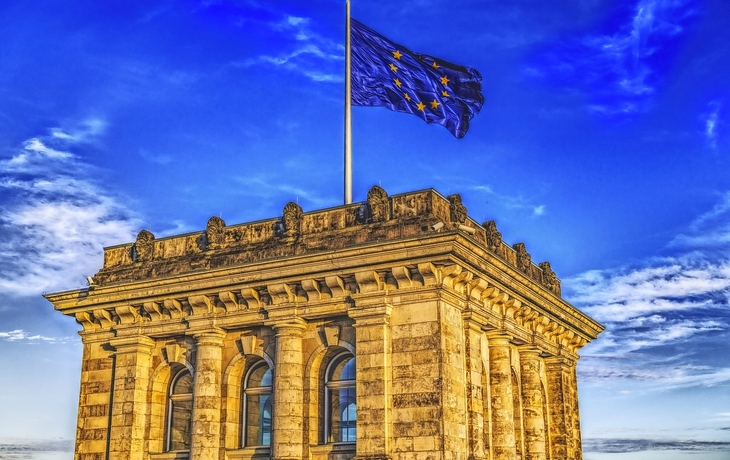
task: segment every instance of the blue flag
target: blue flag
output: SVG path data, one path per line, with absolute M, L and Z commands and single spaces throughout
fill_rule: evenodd
M 481 76 L 477 70 L 453 64 L 428 55 L 415 53 L 389 40 L 355 20 L 351 19 L 352 104 L 359 106 L 382 106 L 394 111 L 411 113 L 420 117 L 428 123 L 436 123 L 445 127 L 457 138 L 462 138 L 467 132 L 470 120 L 481 110 L 484 100 L 481 90 Z

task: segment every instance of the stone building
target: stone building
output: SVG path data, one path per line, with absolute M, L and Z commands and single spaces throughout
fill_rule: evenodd
M 46 295 L 58 310 L 82 324 L 83 356 L 75 459 L 79 460 L 256 459 L 291 460 L 382 460 L 581 459 L 576 370 L 577 350 L 601 333 L 602 326 L 564 301 L 560 295 L 560 283 L 547 262 L 534 265 L 524 244 L 506 245 L 492 220 L 481 225 L 469 218 L 458 194 L 446 198 L 431 189 L 388 197 L 383 189 L 373 186 L 366 202 L 306 213 L 294 202 L 286 205 L 280 218 L 229 226 L 217 216 L 210 219 L 204 232 L 156 239 L 152 233 L 142 229 L 134 243 L 105 248 L 103 265 L 88 288 Z

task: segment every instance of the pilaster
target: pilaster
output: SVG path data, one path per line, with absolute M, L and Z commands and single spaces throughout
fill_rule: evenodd
M 510 336 L 499 331 L 487 332 L 489 352 L 490 372 L 489 380 L 491 389 L 492 425 L 492 448 L 495 460 L 516 460 L 514 412 L 510 355 Z
M 145 336 L 137 336 L 118 338 L 110 340 L 110 345 L 116 349 L 115 356 L 111 426 L 109 449 L 109 459 L 114 460 L 143 460 L 145 453 L 145 434 L 149 409 L 147 399 L 151 360 L 151 351 L 155 344 L 154 340 Z
M 303 440 L 304 404 L 303 395 L 304 391 L 303 368 L 303 343 L 302 338 L 306 325 L 306 321 L 296 318 L 271 325 L 276 334 L 275 376 L 274 381 L 273 410 L 275 418 L 273 425 L 272 460 L 301 460 L 303 456 Z
M 576 429 L 575 420 L 577 401 L 574 397 L 577 393 L 574 388 L 575 361 L 564 356 L 545 359 L 547 370 L 548 387 L 547 389 L 550 415 L 550 451 L 552 460 L 575 460 L 582 457 L 580 451 L 576 449 L 574 430 Z
M 222 329 L 214 328 L 194 334 L 196 345 L 196 364 L 194 380 L 194 390 L 192 432 L 190 460 L 211 460 L 221 458 L 221 400 L 222 378 L 222 352 L 223 342 L 226 335 Z
M 384 303 L 376 306 L 354 307 L 348 310 L 348 315 L 355 320 L 354 326 L 356 330 L 357 341 L 356 354 L 356 391 L 358 396 L 357 415 L 357 441 L 356 460 L 378 460 L 390 458 L 391 416 L 392 379 L 390 371 L 392 346 L 390 324 L 391 306 Z
M 540 350 L 535 347 L 520 347 L 520 357 L 523 419 L 525 442 L 525 460 L 546 460 L 546 443 L 540 375 Z
M 484 445 L 486 424 L 484 418 L 486 402 L 484 398 L 483 378 L 484 368 L 482 362 L 482 338 L 483 332 L 480 324 L 468 318 L 464 318 L 465 322 L 465 359 L 467 406 L 467 420 L 468 460 L 481 460 L 487 458 Z

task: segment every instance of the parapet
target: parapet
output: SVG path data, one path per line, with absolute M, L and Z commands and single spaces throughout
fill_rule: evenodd
M 153 279 L 280 258 L 333 251 L 369 243 L 394 241 L 437 233 L 460 233 L 516 269 L 548 291 L 559 297 L 561 293 L 560 282 L 551 268 L 549 262 L 533 263 L 524 243 L 518 243 L 511 246 L 502 241 L 502 236 L 493 220 L 480 224 L 468 217 L 467 210 L 458 194 L 446 197 L 431 189 L 389 196 L 381 187 L 375 186 L 368 191 L 368 201 L 305 213 L 297 203 L 287 203 L 280 217 L 243 224 L 228 225 L 220 218 L 215 216 L 210 218 L 204 231 L 162 238 L 157 238 L 147 230 L 140 231 L 135 242 L 104 248 L 104 267 L 92 278 L 95 285 L 102 286 L 114 283 Z

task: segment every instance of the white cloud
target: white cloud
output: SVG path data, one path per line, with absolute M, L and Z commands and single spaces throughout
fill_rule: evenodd
M 0 229 L 4 236 L 0 243 L 0 263 L 4 267 L 0 277 L 0 293 L 22 296 L 36 295 L 45 291 L 77 287 L 83 283 L 84 277 L 95 273 L 102 265 L 102 249 L 105 245 L 131 240 L 140 223 L 135 214 L 119 202 L 117 198 L 90 178 L 96 173 L 68 150 L 80 143 L 87 143 L 103 132 L 105 124 L 98 119 L 81 124 L 77 130 L 52 129 L 50 136 L 33 137 L 11 158 L 0 161 Z
M 721 106 L 720 102 L 714 101 L 709 104 L 709 110 L 704 116 L 704 135 L 708 146 L 712 149 L 716 149 L 717 147 L 718 128 L 720 122 L 719 117 Z
M 546 214 L 546 205 L 536 205 L 529 200 L 521 196 L 511 196 L 499 194 L 489 185 L 480 185 L 476 186 L 467 187 L 471 190 L 477 191 L 492 196 L 507 209 L 522 210 L 528 210 L 533 216 L 538 217 Z
M 32 335 L 21 329 L 4 332 L 0 331 L 0 340 L 3 340 L 11 342 L 36 343 L 65 343 L 77 340 L 76 338 L 70 337 L 50 337 L 37 334 Z

